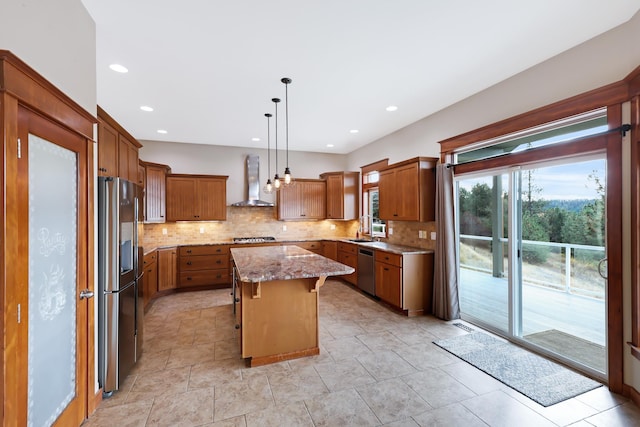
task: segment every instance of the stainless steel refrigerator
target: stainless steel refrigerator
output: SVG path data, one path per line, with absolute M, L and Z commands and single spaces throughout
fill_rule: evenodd
M 143 251 L 138 238 L 139 234 L 142 197 L 140 188 L 133 183 L 116 177 L 98 177 L 98 348 L 99 382 L 104 394 L 108 396 L 118 389 L 141 355 L 143 322 L 142 297 L 142 257 Z

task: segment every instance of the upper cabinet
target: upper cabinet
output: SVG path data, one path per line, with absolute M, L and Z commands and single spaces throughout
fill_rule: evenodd
M 144 186 L 145 190 L 144 219 L 145 223 L 164 223 L 166 220 L 166 177 L 171 171 L 170 167 L 166 165 L 141 161 L 140 164 L 144 171 Z
M 326 181 L 326 219 L 332 219 L 353 220 L 359 217 L 359 183 L 360 172 L 328 172 L 319 176 Z
M 228 176 L 172 174 L 166 177 L 166 207 L 167 221 L 193 221 L 226 220 L 226 185 Z
M 138 159 L 138 150 L 143 146 L 134 138 L 111 117 L 102 109 L 98 105 L 98 176 L 116 176 L 129 181 L 139 184 L 138 173 L 139 160 Z
M 293 220 L 322 219 L 326 219 L 326 181 L 319 179 L 295 179 L 292 186 L 283 186 L 277 193 L 277 204 L 278 220 Z
M 423 157 L 419 157 L 391 165 L 380 171 L 379 188 L 379 214 L 381 219 L 388 220 L 419 221 L 423 222 L 435 220 L 435 169 L 437 158 Z

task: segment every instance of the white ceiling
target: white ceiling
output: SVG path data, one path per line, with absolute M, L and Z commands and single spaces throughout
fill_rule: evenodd
M 267 148 L 267 125 L 264 113 L 273 113 L 272 97 L 280 97 L 279 148 L 284 148 L 284 76 L 294 80 L 289 87 L 289 148 L 293 150 L 338 153 L 347 153 L 465 98 L 627 21 L 640 7 L 638 0 L 364 0 L 275 0 L 269 1 L 247 0 L 82 0 L 96 23 L 98 103 L 137 139 Z M 111 63 L 123 64 L 130 72 L 121 75 L 108 69 Z M 153 112 L 140 111 L 142 104 L 155 108 Z M 389 105 L 399 106 L 395 113 L 384 110 Z M 158 134 L 157 129 L 166 129 L 167 135 Z

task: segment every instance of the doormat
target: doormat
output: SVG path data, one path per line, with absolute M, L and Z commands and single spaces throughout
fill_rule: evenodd
M 602 386 L 602 384 L 574 372 L 560 365 L 512 344 L 483 333 L 473 333 L 433 342 L 452 354 L 490 375 L 501 382 L 545 407 L 550 406 Z
M 597 371 L 604 373 L 606 372 L 606 350 L 604 346 L 592 342 L 554 329 L 552 329 L 527 335 L 523 337 L 525 339 L 555 353 L 559 354 L 576 361 Z

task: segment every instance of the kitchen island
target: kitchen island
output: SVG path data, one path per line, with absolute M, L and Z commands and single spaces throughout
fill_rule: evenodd
M 231 252 L 234 265 L 234 310 L 236 318 L 236 327 L 239 331 L 239 340 L 241 355 L 246 359 L 248 366 L 257 366 L 291 359 L 319 354 L 319 291 L 328 276 L 334 276 L 352 273 L 353 268 L 296 246 L 279 246 L 240 248 L 232 248 Z

